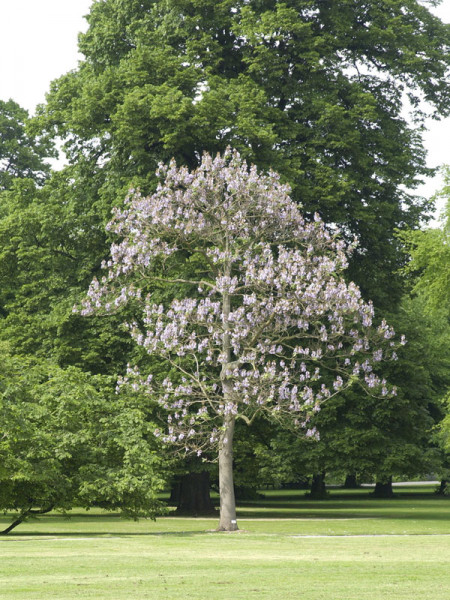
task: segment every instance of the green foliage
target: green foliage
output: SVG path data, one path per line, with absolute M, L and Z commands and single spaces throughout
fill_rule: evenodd
M 68 510 L 74 506 L 92 507 L 97 505 L 110 510 L 120 509 L 125 515 L 135 517 L 142 515 L 154 517 L 162 509 L 156 495 L 163 485 L 162 460 L 158 455 L 158 447 L 152 432 L 154 425 L 147 420 L 147 411 L 134 399 L 114 394 L 114 383 L 110 377 L 89 375 L 72 366 L 64 370 L 50 363 L 11 355 L 3 344 L 1 348 L 2 372 L 0 379 L 0 509 L 17 511 L 26 517 L 38 508 L 42 510 L 54 509 Z
M 127 337 L 114 319 L 85 320 L 72 313 L 72 308 L 84 292 L 103 258 L 106 242 L 101 213 L 95 202 L 96 181 L 80 181 L 77 177 L 77 167 L 71 167 L 55 174 L 39 190 L 30 179 L 18 180 L 10 190 L 1 194 L 0 213 L 0 311 L 2 318 L 1 339 L 8 340 L 15 353 L 51 358 L 61 366 L 72 365 L 98 373 L 117 373 L 117 369 L 123 367 L 129 345 Z
M 48 136 L 30 132 L 28 124 L 29 120 L 28 112 L 12 100 L 4 101 L 0 99 L 0 191 L 10 188 L 14 181 L 22 177 L 30 178 L 41 185 L 49 173 L 50 168 L 44 159 L 57 156 L 53 145 Z
M 273 167 L 293 186 L 295 197 L 309 214 L 317 210 L 326 222 L 340 224 L 346 237 L 358 236 L 360 251 L 355 253 L 349 277 L 380 305 L 388 305 L 400 297 L 400 280 L 393 276 L 404 259 L 393 233 L 396 227 L 416 226 L 420 215 L 427 209 L 425 200 L 406 195 L 402 186 L 412 188 L 429 171 L 426 167 L 420 127 L 410 127 L 402 115 L 402 99 L 407 93 L 420 121 L 419 98 L 424 97 L 436 107 L 436 114 L 448 114 L 449 92 L 446 78 L 449 62 L 449 29 L 416 0 L 386 0 L 361 3 L 345 0 L 330 3 L 313 0 L 219 0 L 144 0 L 108 0 L 92 4 L 87 32 L 80 36 L 79 48 L 86 58 L 77 69 L 55 81 L 35 126 L 63 137 L 71 162 L 85 165 L 86 178 L 103 170 L 105 175 L 98 194 L 109 204 L 117 202 L 118 192 L 132 184 L 149 193 L 154 185 L 153 175 L 157 162 L 172 159 L 193 168 L 204 150 L 214 154 L 230 145 L 261 168 Z
M 436 194 L 436 198 L 446 201 L 446 207 L 441 217 L 441 226 L 436 228 L 430 228 L 419 231 L 411 231 L 405 232 L 400 236 L 410 256 L 410 260 L 404 269 L 404 273 L 408 278 L 412 293 L 421 301 L 428 320 L 433 320 L 435 324 L 435 352 L 430 355 L 434 368 L 434 376 L 441 379 L 440 393 L 442 400 L 440 408 L 440 415 L 441 421 L 437 429 L 435 441 L 443 451 L 441 468 L 437 471 L 442 474 L 442 479 L 448 479 L 450 450 L 449 438 L 450 428 L 449 403 L 450 375 L 450 245 L 450 167 L 443 167 L 444 185 L 441 191 Z M 443 360 L 447 362 L 442 370 Z M 427 347 L 425 351 L 430 352 Z
M 84 320 L 72 312 L 73 305 L 80 299 L 103 257 L 105 242 L 101 205 L 94 196 L 98 188 L 95 176 L 85 181 L 78 178 L 78 165 L 53 174 L 40 189 L 31 179 L 19 179 L 0 197 L 0 300 L 2 359 L 4 365 L 0 395 L 0 465 L 0 507 L 19 511 L 18 522 L 29 515 L 55 507 L 65 511 L 74 506 L 102 506 L 109 509 L 120 509 L 124 514 L 135 517 L 141 514 L 153 516 L 161 509 L 156 494 L 163 484 L 163 454 L 153 435 L 152 407 L 136 397 L 117 396 L 113 391 L 117 375 L 124 368 L 129 350 L 127 334 L 118 327 L 118 318 Z
M 450 393 L 449 391 L 443 399 L 444 405 L 446 411 L 446 415 L 442 422 L 441 427 L 439 433 L 439 439 L 444 450 L 447 454 L 446 474 L 443 478 L 447 480 L 450 478 L 450 458 L 449 460 L 450 452 Z
M 405 268 L 406 273 L 413 277 L 412 288 L 413 292 L 419 294 L 425 299 L 427 311 L 431 314 L 438 313 L 443 310 L 447 312 L 447 316 L 450 317 L 450 168 L 446 166 L 443 170 L 444 178 L 444 185 L 442 190 L 436 194 L 436 199 L 446 200 L 446 207 L 441 219 L 441 226 L 436 228 L 430 228 L 418 231 L 412 231 L 404 232 L 400 237 L 406 246 L 410 259 Z

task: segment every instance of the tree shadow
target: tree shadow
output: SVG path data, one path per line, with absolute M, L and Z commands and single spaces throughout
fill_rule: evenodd
M 297 493 L 268 492 L 266 496 L 257 500 L 240 501 L 238 507 L 238 520 L 253 520 L 289 519 L 302 521 L 315 520 L 362 520 L 366 519 L 383 520 L 445 521 L 450 522 L 450 497 L 444 498 L 427 491 L 408 492 L 403 490 L 390 499 L 375 499 L 367 490 L 355 492 L 332 493 L 328 499 L 315 501 L 305 497 L 304 490 Z M 121 531 L 122 527 L 116 526 L 121 520 L 122 524 L 127 521 L 118 513 L 83 512 L 79 510 L 70 514 L 52 513 L 38 519 L 29 519 L 28 523 L 37 522 L 46 530 L 30 531 L 24 523 L 7 535 L 0 536 L 0 541 L 14 540 L 21 541 L 40 538 L 59 539 L 105 538 L 176 537 L 196 537 L 214 533 L 214 519 L 211 521 L 211 514 L 194 516 L 168 515 L 163 518 L 173 523 L 180 522 L 175 531 Z M 203 517 L 211 522 L 211 529 L 184 530 L 182 520 L 197 521 L 200 527 L 204 526 Z M 70 523 L 70 531 L 58 532 L 56 523 L 64 520 Z M 6 515 L 0 522 L 5 528 L 9 523 Z M 83 531 L 77 530 L 79 526 L 83 526 Z M 99 530 L 102 523 L 105 529 Z M 86 531 L 91 526 L 92 530 Z
M 418 491 L 396 490 L 392 498 L 376 498 L 367 489 L 356 492 L 331 493 L 327 499 L 311 500 L 302 492 L 296 494 L 268 493 L 264 499 L 256 501 L 251 500 L 239 502 L 238 518 L 266 518 L 319 519 L 403 519 L 426 520 L 450 520 L 450 497 L 444 498 L 429 491 Z
M 30 541 L 30 539 L 39 539 L 46 538 L 50 541 L 68 540 L 73 539 L 120 539 L 146 537 L 178 537 L 182 538 L 195 537 L 207 535 L 216 532 L 213 530 L 187 531 L 169 531 L 147 532 L 132 532 L 122 533 L 113 531 L 107 532 L 101 531 L 79 532 L 75 531 L 60 533 L 51 531 L 41 531 L 37 532 L 23 531 L 12 532 L 7 535 L 0 536 L 0 543 L 4 541 Z

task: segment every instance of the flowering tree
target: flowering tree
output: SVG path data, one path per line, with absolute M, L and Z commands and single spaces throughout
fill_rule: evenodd
M 264 176 L 241 160 L 239 154 L 229 150 L 221 157 L 204 156 L 199 168 L 192 172 L 173 163 L 160 167 L 161 184 L 150 198 L 133 191 L 122 209 L 117 209 L 108 227 L 122 239 L 111 247 L 111 258 L 104 266 L 108 271 L 101 281 L 93 280 L 80 312 L 87 315 L 103 310 L 112 311 L 130 302 L 137 302 L 143 311 L 138 320 L 127 324 L 135 341 L 165 368 L 165 376 L 146 376 L 132 366 L 120 382 L 146 391 L 167 414 L 168 431 L 155 433 L 168 441 L 200 455 L 206 446 L 218 448 L 220 496 L 220 530 L 237 530 L 232 469 L 233 436 L 236 418 L 249 423 L 262 412 L 280 420 L 287 419 L 310 437 L 318 433 L 307 425 L 312 414 L 319 410 L 321 402 L 351 385 L 356 378 L 361 378 L 367 387 L 388 395 L 387 383 L 375 374 L 372 364 L 393 356 L 393 331 L 385 322 L 372 328 L 373 307 L 362 300 L 358 287 L 345 283 L 340 274 L 347 264 L 345 245 L 330 234 L 319 219 L 307 223 L 289 196 L 289 189 L 274 172 Z

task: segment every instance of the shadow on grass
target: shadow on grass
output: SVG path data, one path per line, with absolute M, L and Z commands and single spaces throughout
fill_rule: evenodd
M 302 521 L 315 520 L 385 520 L 443 521 L 448 522 L 450 518 L 450 498 L 443 498 L 435 495 L 432 490 L 424 491 L 412 491 L 403 490 L 391 499 L 379 499 L 371 497 L 367 489 L 354 492 L 333 491 L 327 500 L 314 501 L 306 497 L 303 491 L 292 492 L 269 490 L 262 499 L 242 501 L 238 503 L 238 519 L 245 520 L 297 519 Z M 94 509 L 90 511 L 77 511 L 67 515 L 53 513 L 40 518 L 28 521 L 31 529 L 34 522 L 46 530 L 32 531 L 24 524 L 6 536 L 0 536 L 0 540 L 20 540 L 47 537 L 61 539 L 103 538 L 176 537 L 197 537 L 213 532 L 218 520 L 219 515 L 198 515 L 194 517 L 171 515 L 158 518 L 158 521 L 170 522 L 169 527 L 176 527 L 177 531 L 123 531 L 127 520 L 116 513 L 104 513 Z M 0 520 L 0 528 L 8 526 L 8 516 Z M 188 530 L 193 523 L 205 529 Z M 71 524 L 65 527 L 60 524 L 64 521 Z M 188 520 L 190 525 L 184 529 Z M 60 527 L 65 531 L 57 531 Z
M 131 532 L 123 533 L 111 531 L 112 532 L 97 532 L 93 531 L 85 532 L 76 532 L 78 531 L 64 532 L 46 531 L 32 532 L 26 531 L 22 532 L 18 531 L 4 536 L 0 536 L 0 543 L 4 541 L 29 541 L 30 539 L 37 539 L 48 538 L 48 541 L 55 541 L 67 539 L 106 539 L 120 539 L 146 537 L 171 537 L 186 538 L 203 536 L 214 532 L 214 530 L 204 530 L 202 531 L 188 531 L 146 532 Z
M 425 511 L 411 512 L 379 512 L 361 511 L 357 513 L 328 510 L 318 510 L 302 513 L 297 512 L 288 514 L 284 512 L 271 511 L 270 516 L 265 517 L 269 520 L 276 519 L 297 519 L 303 521 L 310 519 L 312 520 L 323 519 L 341 520 L 374 519 L 386 520 L 388 519 L 401 520 L 405 519 L 417 521 L 449 521 L 450 517 L 450 512 L 436 512 L 430 513 Z M 238 519 L 256 519 L 265 520 L 261 512 L 251 511 L 238 512 Z
M 265 492 L 262 498 L 257 500 L 241 500 L 238 504 L 244 506 L 257 506 L 268 507 L 289 508 L 293 506 L 303 506 L 306 504 L 328 505 L 326 504 L 342 504 L 349 505 L 352 501 L 364 505 L 369 502 L 375 502 L 379 503 L 384 502 L 388 503 L 394 500 L 398 500 L 407 502 L 421 500 L 428 502 L 434 502 L 450 500 L 450 497 L 445 497 L 434 494 L 434 490 L 422 491 L 399 491 L 396 489 L 392 498 L 376 498 L 373 494 L 373 490 L 362 489 L 357 491 L 337 491 L 331 490 L 328 497 L 320 500 L 312 500 L 308 497 L 307 492 L 301 491 L 294 493 L 288 493 L 269 491 Z
M 266 515 L 268 519 L 292 518 L 305 519 L 406 519 L 429 520 L 450 520 L 450 497 L 446 498 L 434 495 L 433 490 L 409 491 L 405 489 L 388 499 L 375 498 L 366 490 L 359 490 L 355 492 L 340 491 L 336 493 L 332 491 L 328 499 L 320 500 L 312 500 L 306 496 L 304 492 L 288 493 L 268 491 L 264 498 L 257 501 L 243 501 L 239 503 L 238 516 L 242 518 L 261 518 Z

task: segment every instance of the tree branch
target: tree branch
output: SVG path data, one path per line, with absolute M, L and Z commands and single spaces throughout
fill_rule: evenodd
M 50 506 L 45 508 L 38 509 L 34 509 L 30 508 L 22 512 L 17 519 L 10 524 L 7 528 L 2 531 L 0 531 L 0 535 L 6 535 L 15 528 L 27 519 L 31 515 L 40 515 L 45 514 L 52 511 L 55 505 Z

